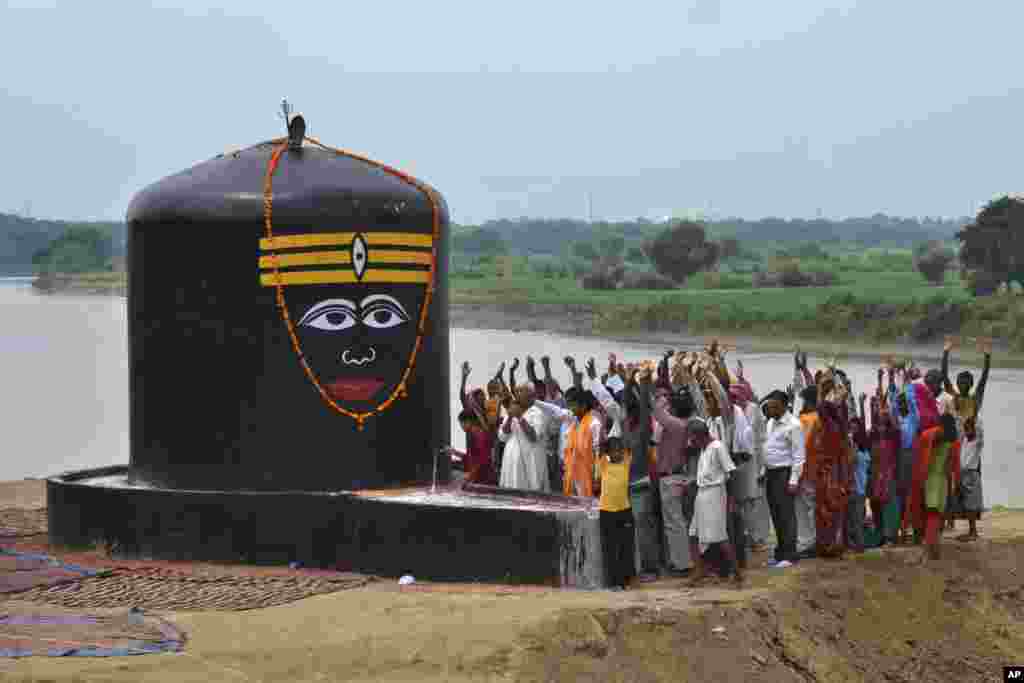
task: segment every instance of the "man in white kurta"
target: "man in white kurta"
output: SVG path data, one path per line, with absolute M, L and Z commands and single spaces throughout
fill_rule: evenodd
M 542 410 L 531 400 L 523 400 L 521 392 L 516 392 L 520 394 L 520 402 L 512 404 L 513 411 L 505 420 L 498 432 L 499 439 L 506 444 L 503 454 L 499 485 L 504 488 L 510 488 L 539 491 L 550 491 L 545 443 L 546 418 Z
M 736 468 L 727 448 L 721 441 L 713 438 L 706 424 L 699 420 L 693 420 L 689 426 L 690 447 L 701 449 L 697 467 L 697 481 L 698 491 L 694 507 L 694 515 L 689 529 L 691 557 L 695 564 L 695 574 L 689 582 L 695 585 L 705 578 L 705 571 L 702 552 L 712 545 L 721 544 L 723 554 L 734 569 L 734 582 L 742 584 L 742 571 L 736 561 L 735 550 L 729 540 L 728 529 L 726 484 L 729 476 Z

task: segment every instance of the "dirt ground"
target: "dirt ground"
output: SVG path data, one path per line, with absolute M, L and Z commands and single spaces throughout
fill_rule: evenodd
M 238 612 L 207 611 L 159 613 L 188 634 L 184 653 L 106 659 L 42 658 L 0 661 L 0 681 L 289 681 L 652 681 L 748 681 L 774 683 L 817 681 L 1000 681 L 1005 664 L 1024 662 L 1024 512 L 995 512 L 981 522 L 982 541 L 963 545 L 947 537 L 941 561 L 922 564 L 920 548 L 891 548 L 837 561 L 814 560 L 787 570 L 752 569 L 745 591 L 714 584 L 688 591 L 679 580 L 661 581 L 622 593 L 485 585 L 419 584 L 402 588 L 391 580 L 269 608 Z M 2 610 L 25 611 L 27 603 L 9 599 Z

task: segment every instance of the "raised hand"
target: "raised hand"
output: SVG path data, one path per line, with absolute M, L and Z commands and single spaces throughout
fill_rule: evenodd
M 977 350 L 986 355 L 991 355 L 993 347 L 993 342 L 992 338 L 988 337 L 983 337 L 978 339 Z
M 663 357 L 666 361 L 671 358 L 675 355 L 675 351 L 672 349 L 668 349 L 664 352 Z
M 571 370 L 575 371 L 575 363 L 574 359 L 570 356 L 565 356 L 564 361 L 565 365 Z
M 514 358 L 510 366 L 510 368 L 511 372 L 515 372 L 518 368 L 520 363 L 518 358 Z
M 737 359 L 737 376 L 740 380 L 744 378 L 744 366 L 742 360 Z
M 503 360 L 499 365 L 498 370 L 497 368 L 496 376 L 500 377 L 504 375 L 505 366 L 505 362 Z
M 464 382 L 469 376 L 471 371 L 471 367 L 468 361 L 464 361 L 461 367 L 462 378 Z
M 597 378 L 596 363 L 594 358 L 590 358 L 586 363 L 586 369 L 588 377 L 592 380 Z
M 953 350 L 957 346 L 955 337 L 947 334 L 944 339 L 943 351 L 948 353 Z
M 550 357 L 545 355 L 541 357 L 540 361 L 542 366 L 545 370 L 549 370 L 550 366 Z

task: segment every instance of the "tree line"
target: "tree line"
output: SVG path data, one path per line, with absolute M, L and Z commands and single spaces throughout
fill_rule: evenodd
M 68 272 L 104 269 L 123 257 L 126 231 L 123 222 L 76 222 L 32 219 L 11 214 L 0 213 L 0 275 L 26 275 L 48 269 L 71 268 Z

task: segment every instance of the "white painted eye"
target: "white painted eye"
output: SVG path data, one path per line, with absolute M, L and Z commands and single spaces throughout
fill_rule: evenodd
M 398 326 L 408 321 L 408 317 L 400 306 L 395 306 L 388 302 L 376 302 L 362 312 L 362 319 L 364 324 L 369 327 L 376 329 L 386 329 Z
M 354 327 L 357 321 L 355 312 L 356 308 L 352 302 L 341 299 L 324 300 L 313 306 L 300 320 L 299 325 L 326 331 L 340 331 Z

